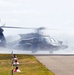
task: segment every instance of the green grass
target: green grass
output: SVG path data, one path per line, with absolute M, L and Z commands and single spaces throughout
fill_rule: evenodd
M 36 59 L 34 56 L 26 55 L 17 55 L 18 59 L 19 64 L 20 62 L 19 69 L 22 71 L 19 73 L 14 73 L 14 75 L 55 75 L 50 71 L 43 65 L 37 60 Z M 1 54 L 0 57 L 0 75 L 12 75 L 11 72 L 12 68 L 11 63 L 12 62 L 11 55 L 5 54 Z M 16 66 L 12 67 L 15 68 L 15 67 Z

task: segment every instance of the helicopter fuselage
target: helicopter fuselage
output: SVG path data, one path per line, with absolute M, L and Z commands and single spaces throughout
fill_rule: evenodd
M 64 49 L 68 47 L 67 45 L 63 45 L 62 43 L 64 43 L 62 41 L 58 41 L 50 37 L 43 37 L 42 35 L 34 33 L 30 34 L 29 36 L 27 35 L 22 35 L 25 37 L 20 37 L 23 39 L 20 39 L 19 43 L 19 47 L 24 49 L 31 50 L 31 49 L 34 50 L 55 50 Z M 35 37 L 35 35 L 36 35 L 36 36 Z M 47 38 L 48 38 L 48 39 L 47 40 Z

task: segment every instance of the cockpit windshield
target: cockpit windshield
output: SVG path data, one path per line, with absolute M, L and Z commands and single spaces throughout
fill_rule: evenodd
M 51 37 L 45 37 L 47 43 L 50 44 L 59 44 L 59 42 L 55 39 Z

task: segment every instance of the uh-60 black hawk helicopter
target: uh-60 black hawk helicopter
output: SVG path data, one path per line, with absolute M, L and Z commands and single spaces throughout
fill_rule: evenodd
M 36 28 L 30 28 L 20 27 L 16 27 L 4 26 L 0 26 L 0 46 L 6 46 L 7 48 L 7 45 L 12 48 L 22 49 L 25 50 L 23 49 L 28 50 L 36 51 L 39 50 L 49 50 L 51 54 L 52 53 L 53 53 L 54 50 L 65 49 L 69 46 L 65 45 L 64 46 L 62 41 L 59 41 L 47 35 L 43 35 L 41 32 L 41 30 L 46 29 L 44 27 Z M 22 34 L 18 34 L 20 35 L 20 39 L 11 43 L 8 45 L 4 36 L 3 32 L 3 28 L 12 28 L 25 29 L 35 29 L 35 32 L 34 33 Z

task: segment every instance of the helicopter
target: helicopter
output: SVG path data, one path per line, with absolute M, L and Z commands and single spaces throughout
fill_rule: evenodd
M 52 52 L 53 54 L 54 49 L 56 51 L 57 50 L 64 49 L 68 48 L 68 46 L 63 44 L 63 41 L 59 41 L 47 35 L 43 35 L 41 31 L 45 29 L 44 27 L 35 28 L 31 28 L 19 27 L 15 27 L 5 26 L 1 26 L 0 29 L 0 38 L 1 42 L 0 40 L 0 46 L 7 46 L 8 44 L 8 48 L 9 47 L 17 49 L 23 49 L 24 51 L 24 49 L 28 50 L 32 50 L 34 52 L 38 50 L 49 50 L 51 54 Z M 4 35 L 3 32 L 4 31 L 3 28 L 11 28 L 24 29 L 35 29 L 35 32 L 26 34 L 18 34 L 20 35 L 20 39 L 9 44 L 6 43 L 6 40 Z

